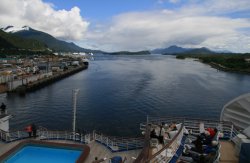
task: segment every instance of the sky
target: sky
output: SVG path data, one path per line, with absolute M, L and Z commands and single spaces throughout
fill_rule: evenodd
M 148 50 L 158 48 L 165 48 L 174 45 L 191 48 L 206 47 L 217 51 L 250 52 L 250 0 L 122 0 L 44 0 L 1 0 L 0 11 L 0 26 L 4 27 L 9 25 L 13 25 L 19 27 L 26 25 L 38 30 L 46 32 L 57 38 L 70 42 L 73 42 L 85 48 L 96 49 L 107 51 L 117 51 L 126 50 L 131 51 Z

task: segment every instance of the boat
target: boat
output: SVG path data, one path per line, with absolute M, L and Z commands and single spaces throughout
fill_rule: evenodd
M 96 131 L 86 134 L 69 131 L 51 131 L 42 126 L 38 127 L 38 137 L 35 139 L 42 142 L 45 141 L 68 142 L 68 141 L 81 144 L 85 144 L 90 147 L 90 151 L 84 162 L 96 163 L 100 162 L 107 163 L 116 160 L 127 163 L 181 163 L 198 162 L 203 161 L 209 158 L 209 162 L 218 163 L 239 162 L 241 163 L 250 162 L 249 150 L 250 148 L 250 93 L 239 96 L 227 103 L 223 108 L 221 113 L 220 120 L 198 119 L 186 117 L 152 117 L 148 116 L 145 121 L 140 124 L 140 129 L 142 133 L 142 137 L 130 138 L 107 136 Z M 6 112 L 0 116 L 0 137 L 1 141 L 8 145 L 8 149 L 0 149 L 0 159 L 7 153 L 20 141 L 24 140 L 29 137 L 25 131 L 9 131 L 8 127 L 11 116 Z M 196 150 L 196 145 L 193 143 L 203 136 L 212 136 L 211 130 L 212 128 L 214 133 L 210 140 L 210 144 L 202 144 L 202 152 Z M 210 153 L 206 151 L 203 149 L 210 149 Z

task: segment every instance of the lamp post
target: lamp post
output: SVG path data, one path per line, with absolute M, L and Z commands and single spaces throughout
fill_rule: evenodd
M 80 89 L 75 89 L 71 92 L 73 92 L 73 117 L 72 128 L 74 136 L 74 140 L 75 139 L 75 135 L 76 125 L 76 109 L 77 97 L 79 90 Z

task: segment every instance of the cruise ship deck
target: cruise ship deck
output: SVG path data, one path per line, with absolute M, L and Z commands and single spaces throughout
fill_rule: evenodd
M 232 142 L 226 141 L 220 141 L 221 146 L 220 153 L 221 153 L 220 160 L 219 159 L 220 163 L 238 163 L 239 161 L 239 160 L 235 153 L 236 153 L 235 150 L 234 144 Z
M 94 141 L 88 144 L 88 145 L 90 148 L 90 152 L 88 156 L 85 161 L 87 163 L 91 163 L 95 161 L 95 160 L 97 156 L 98 160 L 102 160 L 102 159 L 106 158 L 105 161 L 99 161 L 104 163 L 109 162 L 110 159 L 115 156 L 119 156 L 126 160 L 126 163 L 130 163 L 134 162 L 135 158 L 139 155 L 141 151 L 140 149 L 127 151 L 121 152 L 112 152 L 100 143 Z M 23 139 L 25 140 L 21 140 L 9 143 L 5 143 L 1 142 L 0 145 L 0 156 L 7 152 L 11 149 L 13 148 L 20 143 L 24 141 L 27 141 L 27 139 Z M 42 140 L 40 141 L 51 142 L 67 144 L 78 144 L 80 143 L 76 142 L 65 140 Z M 31 139 L 33 140 L 32 137 Z M 37 140 L 39 140 L 38 138 Z

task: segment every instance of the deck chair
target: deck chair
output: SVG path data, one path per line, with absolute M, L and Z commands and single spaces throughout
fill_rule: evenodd
M 200 134 L 203 133 L 205 133 L 205 129 L 204 124 L 203 122 L 200 122 L 199 126 L 199 130 Z

